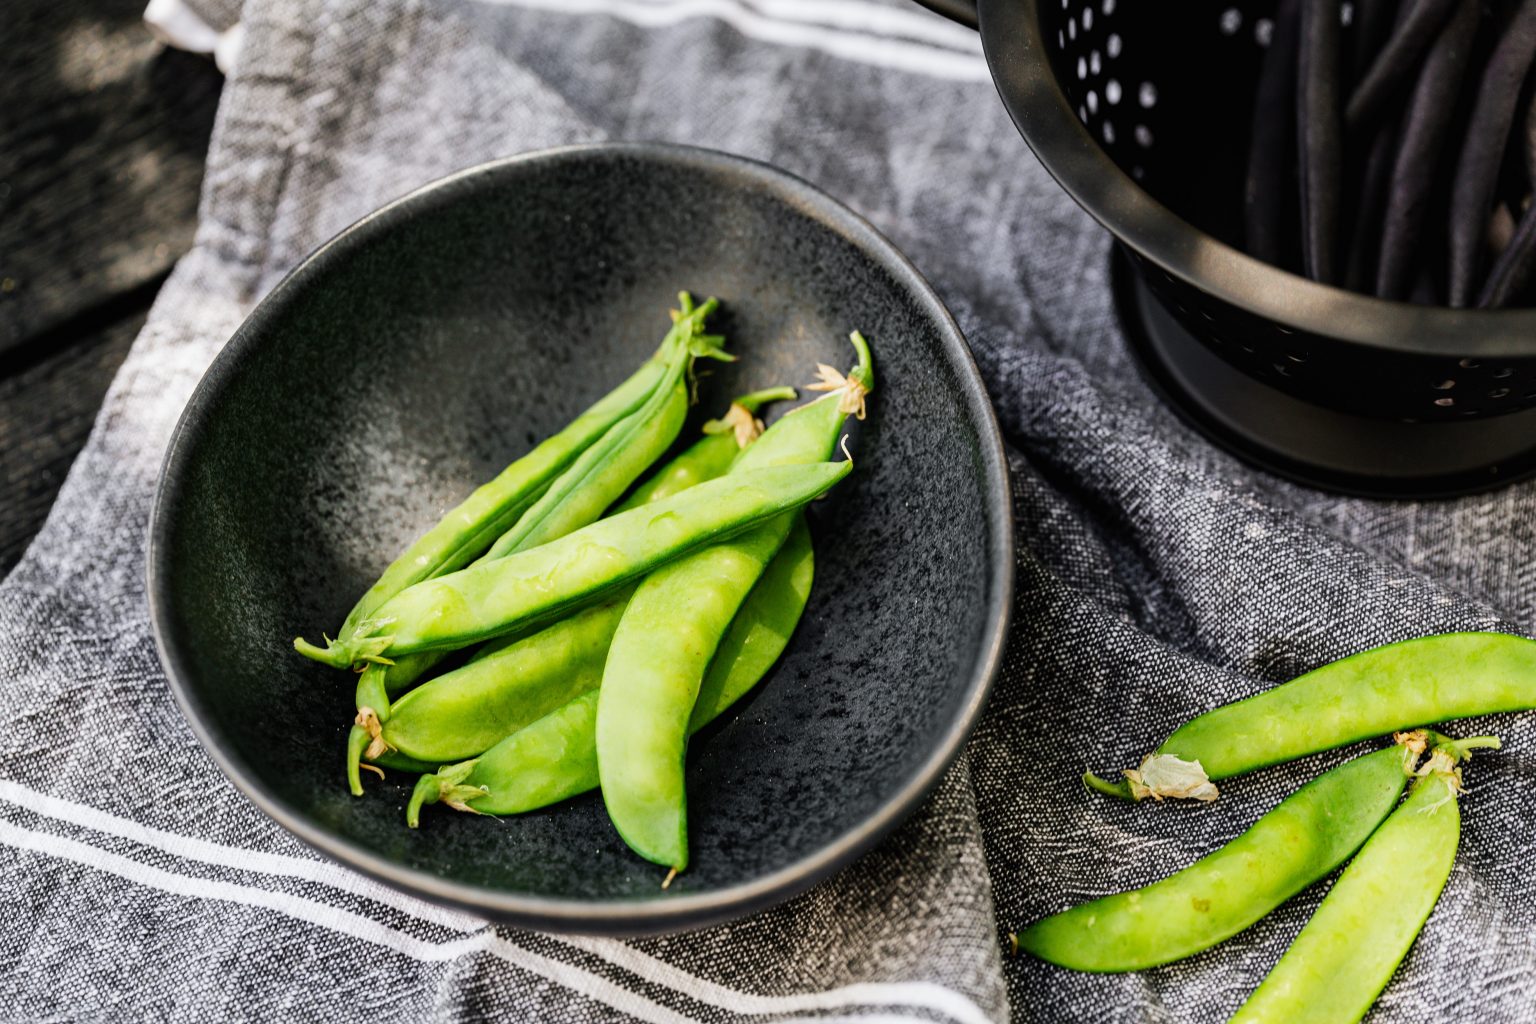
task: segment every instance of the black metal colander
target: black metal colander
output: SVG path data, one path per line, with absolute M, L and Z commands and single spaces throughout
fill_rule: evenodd
M 1307 482 L 1358 493 L 1427 496 L 1478 490 L 1536 471 L 1536 310 L 1456 310 L 1387 301 L 1322 285 L 1238 252 L 1253 97 L 1276 3 L 1197 0 L 980 0 L 974 6 L 962 0 L 932 0 L 926 5 L 979 27 L 997 88 L 1027 143 L 1061 185 L 1117 238 L 1115 289 L 1128 334 L 1150 378 L 1182 414 L 1224 447 L 1276 471 Z

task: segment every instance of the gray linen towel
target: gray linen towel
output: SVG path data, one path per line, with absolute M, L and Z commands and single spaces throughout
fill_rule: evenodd
M 1215 806 L 1147 808 L 1097 799 L 1075 783 L 1082 769 L 1126 766 L 1183 718 L 1369 645 L 1452 628 L 1531 630 L 1536 614 L 1534 485 L 1446 503 L 1378 503 L 1319 495 L 1262 476 L 1209 449 L 1154 400 L 1129 366 L 1105 287 L 1108 240 L 1046 177 L 1003 115 L 971 36 L 898 0 L 250 0 L 239 14 L 245 42 L 223 100 L 206 178 L 198 241 L 163 290 L 42 533 L 0 591 L 0 1020 L 681 1020 L 1220 1021 L 1241 1003 L 1323 895 L 1319 886 L 1222 948 L 1179 965 L 1125 977 L 1083 976 L 1000 954 L 1000 933 L 1082 899 L 1154 879 L 1216 847 L 1342 753 L 1235 779 Z M 756 918 L 696 934 L 632 942 L 561 938 L 503 929 L 406 898 L 316 857 L 237 795 L 200 750 L 173 705 L 148 635 L 142 547 L 155 477 L 172 425 L 203 368 L 253 304 L 313 246 L 381 203 L 459 167 L 538 147 L 606 138 L 682 140 L 766 159 L 812 180 L 872 219 L 928 274 L 972 341 L 1011 443 L 1019 529 L 1016 622 L 1000 684 L 973 742 L 928 803 L 882 847 L 808 895 Z M 1479 759 L 1464 806 L 1466 839 L 1444 899 L 1373 1020 L 1536 1021 L 1536 895 L 1528 862 L 1536 800 L 1536 715 L 1478 723 L 1505 736 L 1507 751 Z M 237 20 L 232 3 L 198 0 L 220 30 Z

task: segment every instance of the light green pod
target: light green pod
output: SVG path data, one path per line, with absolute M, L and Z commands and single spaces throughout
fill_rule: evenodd
M 382 728 L 383 739 L 399 754 L 423 762 L 442 764 L 477 756 L 502 739 L 599 685 L 608 649 L 629 596 L 625 592 L 613 599 L 586 609 L 422 685 L 395 702 Z
M 1192 956 L 1244 930 L 1297 893 L 1329 874 L 1359 849 L 1397 804 L 1407 781 L 1407 751 L 1395 747 L 1353 759 L 1310 782 L 1258 820 L 1241 836 L 1176 874 L 1140 889 L 1098 899 L 1040 920 L 1014 936 L 1015 948 L 1067 968 L 1091 972 L 1121 972 L 1145 969 Z
M 299 652 L 341 669 L 361 660 L 395 657 L 424 650 L 453 649 L 559 617 L 672 560 L 745 531 L 762 522 L 804 505 L 827 491 L 851 470 L 851 462 L 836 462 L 772 468 L 728 475 L 658 502 L 604 519 L 549 543 L 411 586 L 381 607 L 375 617 L 383 634 L 337 642 L 326 650 L 296 641 Z
M 1177 729 L 1154 752 L 1198 764 L 1208 779 L 1217 780 L 1390 733 L 1454 720 L 1536 708 L 1536 641 L 1506 633 L 1447 633 L 1374 648 L 1321 667 L 1257 695 L 1207 712 Z M 1104 792 L 1127 797 L 1134 795 L 1126 783 L 1107 783 L 1088 775 L 1085 780 Z
M 679 871 L 687 867 L 687 833 L 684 764 L 689 722 L 702 679 L 721 639 L 745 597 L 786 538 L 790 518 L 783 515 L 727 543 L 717 544 L 654 572 L 640 585 L 625 611 L 610 648 L 599 692 L 596 737 L 600 783 L 609 817 L 628 845 L 644 858 Z
M 733 617 L 789 534 L 793 517 L 781 516 L 726 542 L 713 545 L 656 571 L 642 582 L 629 603 L 610 649 L 599 696 L 596 738 L 600 783 L 610 820 L 631 848 L 642 857 L 680 872 L 687 867 L 687 804 L 684 771 L 689 725 L 705 672 Z M 727 478 L 764 471 L 761 467 L 811 463 L 829 456 L 848 411 L 862 413 L 864 398 L 873 385 L 873 370 L 868 345 L 856 332 L 852 338 L 860 364 L 844 379 L 833 371 L 827 384 L 835 393 L 787 414 L 737 460 Z
M 406 813 L 409 826 L 418 827 L 420 806 L 446 800 L 458 808 L 493 815 L 516 814 L 544 807 L 595 789 L 599 783 L 596 743 L 597 690 L 590 691 L 499 742 L 478 758 L 419 779 Z M 689 732 L 702 728 L 758 683 L 782 654 L 806 606 L 814 578 L 814 556 L 809 530 L 800 514 L 785 543 L 739 610 L 710 664 L 693 711 Z M 393 756 L 380 762 L 407 771 L 422 771 L 424 766 Z
M 1352 861 L 1272 971 L 1232 1018 L 1233 1024 L 1353 1024 L 1363 1018 L 1392 977 L 1428 919 L 1450 874 L 1459 841 L 1458 781 L 1454 774 L 1436 771 L 1416 782 L 1410 795 L 1370 839 Z

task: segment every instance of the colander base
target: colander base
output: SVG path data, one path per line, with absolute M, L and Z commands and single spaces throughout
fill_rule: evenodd
M 1212 352 L 1175 320 L 1148 288 L 1118 243 L 1111 252 L 1111 280 L 1121 325 L 1145 379 L 1184 420 L 1220 448 L 1267 471 L 1309 486 L 1341 493 L 1388 498 L 1438 498 L 1489 490 L 1536 473 L 1536 409 L 1449 422 L 1406 422 L 1359 416 L 1327 408 L 1290 396 L 1241 372 Z

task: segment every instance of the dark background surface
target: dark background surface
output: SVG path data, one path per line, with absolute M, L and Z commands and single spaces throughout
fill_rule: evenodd
M 0 48 L 0 377 L 0 573 L 11 568 L 41 525 L 73 459 L 87 437 L 102 399 L 168 271 L 191 244 L 203 165 L 222 79 L 211 59 L 174 51 L 155 41 L 141 19 L 145 0 L 14 0 L 6 5 L 6 46 Z

